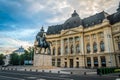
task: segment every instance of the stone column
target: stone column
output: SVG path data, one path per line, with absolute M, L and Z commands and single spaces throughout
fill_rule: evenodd
M 101 67 L 101 60 L 99 55 L 98 58 L 98 67 Z
M 109 53 L 109 52 L 113 52 L 114 51 L 113 46 L 113 42 L 112 37 L 111 30 L 108 26 L 108 28 L 105 28 L 104 31 L 104 39 L 105 43 L 104 41 L 105 45 L 105 51 Z
M 55 50 L 55 56 L 58 56 L 57 55 L 58 51 L 57 47 L 58 49 L 57 41 L 56 39 Z M 55 66 L 57 66 L 57 58 L 55 57 Z
M 64 41 L 65 40 L 61 39 L 61 55 L 64 55 Z
M 97 32 L 96 37 L 97 43 L 96 41 L 97 45 L 97 53 L 100 53 L 100 45 L 99 36 Z
M 76 46 L 75 41 L 75 37 L 73 37 L 73 44 L 74 50 L 74 54 L 76 54 Z
M 67 38 L 68 40 L 67 39 L 68 45 L 68 54 L 70 54 L 70 49 L 69 38 Z
M 55 58 L 55 66 L 57 66 L 57 58 Z
M 57 56 L 58 50 L 57 39 L 56 41 L 55 49 L 56 53 L 55 51 L 55 56 Z
M 94 61 L 92 56 L 91 58 L 91 66 L 93 69 L 94 65 Z
M 83 33 L 80 39 L 80 45 L 81 43 L 80 49 L 82 54 L 84 54 L 84 44 L 83 37 Z
M 50 47 L 51 51 L 51 55 L 53 55 L 53 47 L 52 46 Z
M 67 67 L 70 67 L 70 60 L 71 59 L 67 58 Z

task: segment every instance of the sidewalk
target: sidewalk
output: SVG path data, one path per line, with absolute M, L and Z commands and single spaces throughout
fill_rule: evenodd
M 79 75 L 84 75 L 95 76 L 99 76 L 101 75 L 97 75 L 97 70 L 96 69 L 92 69 L 78 68 L 61 68 L 49 66 L 48 68 L 48 66 L 46 67 L 47 66 L 41 67 L 27 66 L 9 66 L 4 68 L 8 68 L 12 69 L 10 68 L 17 69 L 19 71 L 26 71 L 24 70 L 29 71 L 34 71 L 34 73 L 37 69 L 37 72 L 42 72 L 44 69 L 44 72 L 58 73 L 68 74 Z M 101 76 L 106 76 L 111 77 L 109 76 L 114 77 L 120 77 L 117 75 L 120 75 L 120 73 L 114 73 L 112 74 L 103 75 Z

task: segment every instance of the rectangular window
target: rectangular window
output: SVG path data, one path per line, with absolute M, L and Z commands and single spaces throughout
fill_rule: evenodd
M 55 59 L 52 59 L 52 66 L 55 66 Z
M 87 57 L 87 66 L 90 67 L 91 67 L 91 58 L 89 57 Z
M 60 67 L 61 63 L 61 59 L 57 59 L 57 67 Z
M 98 67 L 98 58 L 96 57 L 93 58 L 94 62 L 94 67 Z
M 101 56 L 100 59 L 101 57 L 101 65 L 102 67 L 106 67 L 106 61 L 105 56 Z

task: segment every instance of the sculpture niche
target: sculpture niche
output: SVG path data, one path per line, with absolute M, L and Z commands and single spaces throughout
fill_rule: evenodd
M 38 53 L 41 53 L 41 50 L 44 49 L 44 54 L 46 51 L 46 49 L 48 49 L 48 53 L 50 56 L 51 52 L 50 54 L 51 50 L 50 52 L 50 46 L 49 42 L 46 41 L 46 38 L 44 32 L 45 34 L 43 27 L 42 27 L 40 31 L 36 36 L 35 45 L 35 51 L 37 51 L 38 49 Z M 35 52 L 35 53 L 36 53 L 37 52 Z

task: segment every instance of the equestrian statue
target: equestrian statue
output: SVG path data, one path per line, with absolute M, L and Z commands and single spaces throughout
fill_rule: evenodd
M 44 54 L 46 52 L 46 49 L 48 49 L 48 53 L 50 55 L 51 53 L 50 53 L 51 51 L 50 51 L 50 43 L 46 41 L 45 33 L 43 27 L 41 29 L 40 32 L 38 32 L 38 34 L 36 36 L 35 44 L 34 45 L 35 46 L 35 51 L 38 50 L 38 53 L 41 53 L 41 50 L 44 49 Z M 35 53 L 37 53 L 35 52 Z

